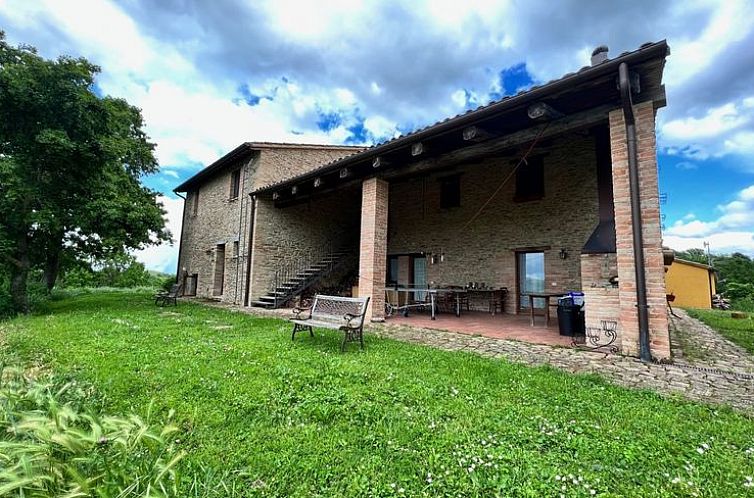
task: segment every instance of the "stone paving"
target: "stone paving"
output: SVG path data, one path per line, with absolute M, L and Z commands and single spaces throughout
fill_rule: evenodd
M 662 394 L 679 395 L 698 401 L 727 404 L 754 414 L 754 376 L 737 372 L 717 370 L 713 367 L 704 367 L 700 365 L 664 364 L 648 364 L 632 357 L 584 351 L 571 348 L 558 347 L 467 335 L 444 331 L 386 325 L 372 328 L 377 335 L 451 351 L 465 351 L 493 358 L 501 358 L 511 361 L 535 366 L 548 365 L 574 373 L 596 373 L 615 383 L 626 387 L 656 390 Z
M 692 360 L 684 355 L 678 344 L 674 344 L 674 351 L 679 359 L 672 364 L 648 364 L 632 357 L 592 352 L 569 348 L 464 334 L 442 330 L 386 324 L 373 325 L 367 330 L 375 335 L 450 351 L 463 351 L 491 358 L 498 358 L 534 366 L 549 365 L 569 372 L 598 374 L 616 384 L 631 388 L 650 389 L 665 395 L 679 395 L 692 400 L 710 403 L 727 404 L 754 416 L 754 359 L 745 352 L 696 320 L 677 310 L 678 318 L 671 321 L 671 336 L 677 335 L 679 329 L 687 337 L 698 341 L 705 349 L 704 360 Z M 258 315 L 282 318 L 290 316 L 290 310 L 263 310 L 214 304 L 224 308 Z
M 712 368 L 747 374 L 754 374 L 754 357 L 741 347 L 729 341 L 700 321 L 690 317 L 684 310 L 675 309 L 676 317 L 670 316 L 670 324 L 673 332 L 671 342 L 674 364 Z M 688 347 L 688 351 L 684 350 L 684 346 Z

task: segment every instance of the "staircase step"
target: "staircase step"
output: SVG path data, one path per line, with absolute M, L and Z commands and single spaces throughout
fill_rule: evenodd
M 268 308 L 272 308 L 272 304 L 267 302 L 261 301 L 251 301 L 250 305 L 254 307 Z

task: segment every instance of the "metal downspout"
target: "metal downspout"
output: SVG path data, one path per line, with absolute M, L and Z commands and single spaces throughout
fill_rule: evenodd
M 647 362 L 652 360 L 649 337 L 649 324 L 643 242 L 641 208 L 636 129 L 628 67 L 625 62 L 620 64 L 618 69 L 621 98 L 626 129 L 630 196 L 633 243 L 635 266 L 636 291 L 639 331 L 640 359 Z
M 255 218 L 256 210 L 256 204 L 257 200 L 256 196 L 249 194 L 250 200 L 250 208 L 248 228 L 248 243 L 246 267 L 246 280 L 244 300 L 244 306 L 250 306 L 250 288 L 251 280 L 252 258 L 254 239 Z
M 182 218 L 181 233 L 179 237 L 179 252 L 177 260 L 176 277 L 176 284 L 180 284 L 181 264 L 182 247 L 183 239 L 185 228 L 185 214 L 186 204 L 187 198 L 181 195 L 177 192 L 174 192 L 178 197 L 184 200 L 184 203 L 182 209 Z

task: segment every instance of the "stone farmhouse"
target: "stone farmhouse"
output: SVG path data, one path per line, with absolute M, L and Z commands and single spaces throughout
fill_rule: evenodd
M 525 291 L 585 293 L 586 326 L 598 326 L 606 320 L 617 323 L 618 344 L 624 354 L 662 359 L 670 356 L 659 203 L 655 118 L 658 109 L 666 105 L 662 75 L 669 48 L 664 40 L 609 59 L 606 46 L 594 50 L 591 65 L 557 79 L 369 148 L 246 142 L 174 189 L 186 194 L 178 270 L 184 293 L 246 306 L 281 307 L 306 290 L 336 286 L 372 298 L 368 316 L 374 322 L 384 320 L 386 286 L 401 285 L 429 288 L 480 282 L 509 290 L 502 306 L 506 316 L 529 313 Z

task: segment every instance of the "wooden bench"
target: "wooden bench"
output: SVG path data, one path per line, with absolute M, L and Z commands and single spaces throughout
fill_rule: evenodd
M 180 295 L 182 286 L 178 284 L 173 284 L 169 291 L 162 291 L 157 293 L 154 297 L 155 301 L 155 305 L 163 307 L 171 303 L 171 302 L 177 307 L 177 298 Z
M 364 349 L 363 334 L 363 324 L 370 297 L 360 298 L 320 295 L 315 295 L 311 308 L 294 308 L 295 317 L 290 320 L 294 325 L 292 335 L 293 341 L 297 332 L 307 330 L 313 338 L 313 328 L 326 328 L 344 331 L 344 337 L 341 347 L 341 351 L 345 351 L 346 342 L 359 340 L 361 348 Z

